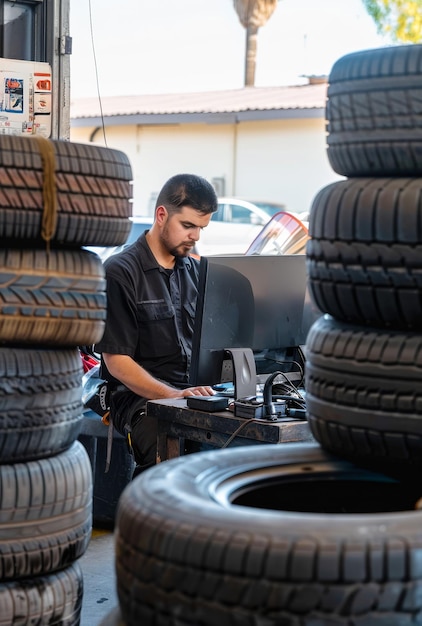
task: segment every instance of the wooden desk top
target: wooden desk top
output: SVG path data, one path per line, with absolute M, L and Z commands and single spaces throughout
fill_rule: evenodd
M 187 408 L 186 399 L 166 399 L 147 402 L 147 414 L 158 419 L 160 431 L 166 430 L 170 436 L 185 437 L 189 438 L 189 434 L 195 433 L 194 440 L 203 440 L 197 434 L 202 433 L 204 441 L 215 442 L 218 446 L 223 434 L 225 439 L 231 436 L 239 429 L 236 439 L 236 443 L 280 443 L 298 441 L 314 441 L 307 421 L 286 417 L 274 422 L 261 419 L 248 419 L 234 416 L 232 412 L 228 410 L 213 413 Z

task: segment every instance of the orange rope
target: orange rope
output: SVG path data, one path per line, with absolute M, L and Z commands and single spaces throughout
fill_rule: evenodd
M 34 135 L 30 138 L 34 138 L 37 142 L 42 161 L 43 171 L 43 210 L 41 228 L 41 236 L 47 244 L 47 250 L 49 250 L 49 243 L 55 232 L 57 224 L 57 199 L 55 171 L 56 167 L 55 154 L 53 143 L 48 139 L 40 135 Z

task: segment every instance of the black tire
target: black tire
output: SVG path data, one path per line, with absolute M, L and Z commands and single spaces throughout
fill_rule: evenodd
M 307 339 L 306 394 L 307 418 L 312 433 L 325 449 L 356 461 L 378 462 L 386 468 L 400 465 L 418 467 L 422 464 L 422 334 L 408 332 L 386 331 L 344 324 L 324 315 L 311 327 Z
M 119 607 L 116 607 L 110 611 L 101 621 L 97 626 L 126 626 L 121 617 L 121 612 Z
M 417 564 L 421 538 L 422 511 L 413 511 L 422 488 L 378 473 L 372 473 L 352 463 L 331 456 L 314 443 L 288 444 L 245 447 L 199 453 L 159 464 L 138 477 L 126 488 L 120 500 L 116 530 L 116 567 L 118 596 L 123 620 L 127 626 L 142 624 L 176 626 L 254 625 L 279 626 L 341 625 L 352 626 L 375 623 L 380 626 L 416 622 L 422 611 L 422 598 L 416 591 L 422 587 L 422 570 Z
M 55 155 L 55 181 L 57 193 L 57 223 L 55 232 L 51 240 L 52 245 L 70 244 L 75 246 L 88 245 L 105 246 L 125 244 L 131 228 L 130 217 L 132 213 L 132 171 L 128 158 L 123 152 L 90 144 L 80 144 L 57 140 L 51 140 Z M 14 245 L 16 240 L 29 241 L 35 247 L 39 244 L 44 244 L 41 234 L 44 207 L 43 192 L 43 166 L 38 144 L 32 138 L 1 135 L 0 140 L 0 239 Z
M 333 66 L 329 76 L 326 111 L 328 138 L 327 155 L 332 168 L 337 173 L 346 176 L 422 176 L 422 83 L 420 79 L 422 71 L 422 45 L 403 45 L 361 51 L 341 57 Z
M 100 258 L 95 253 L 85 250 L 50 250 L 48 255 L 45 250 L 29 249 L 0 249 L 0 342 L 18 344 L 40 344 L 44 346 L 67 346 L 90 345 L 99 341 L 104 331 L 106 312 L 106 302 L 104 269 Z
M 6 347 L 0 347 L 0 463 L 14 463 L 22 461 L 34 460 L 58 454 L 71 446 L 78 436 L 82 426 L 82 414 L 83 408 L 81 398 L 82 363 L 78 348 L 66 350 L 55 350 Z
M 307 243 L 307 270 L 310 293 L 318 308 L 340 320 L 367 325 L 407 329 L 422 329 L 422 178 L 357 178 L 334 183 L 320 190 L 313 200 L 310 213 L 309 232 L 311 238 Z
M 26 626 L 79 626 L 83 591 L 83 579 L 82 570 L 77 562 L 57 573 L 30 579 L 0 584 L 0 626 L 9 626 L 13 625 Z
M 92 527 L 92 477 L 89 459 L 83 446 L 77 440 L 69 449 L 58 455 L 41 460 L 0 466 L 0 582 L 4 582 L 45 575 L 58 571 L 70 565 L 84 553 L 89 543 Z

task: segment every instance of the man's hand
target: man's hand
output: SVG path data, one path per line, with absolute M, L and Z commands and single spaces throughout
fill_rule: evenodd
M 215 391 L 209 386 L 198 386 L 196 387 L 192 387 L 185 389 L 181 391 L 182 395 L 182 397 L 195 396 L 210 396 L 215 395 Z
M 110 373 L 124 384 L 129 389 L 135 393 L 148 399 L 180 398 L 190 396 L 212 396 L 216 392 L 209 386 L 197 386 L 181 390 L 173 387 L 160 380 L 155 379 L 143 368 L 127 355 L 120 355 L 103 353 L 103 358 Z

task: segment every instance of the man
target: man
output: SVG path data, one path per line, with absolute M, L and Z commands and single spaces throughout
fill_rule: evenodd
M 119 432 L 127 436 L 132 447 L 136 464 L 135 475 L 155 464 L 157 428 L 156 420 L 145 415 L 146 402 L 153 399 L 185 397 L 195 395 L 214 395 L 210 386 L 188 387 L 188 381 L 199 270 L 199 261 L 189 255 L 200 236 L 201 229 L 207 226 L 217 206 L 217 197 L 211 184 L 203 178 L 192 174 L 180 174 L 168 179 L 157 197 L 154 222 L 151 229 L 142 234 L 137 241 L 118 254 L 110 257 L 104 263 L 107 282 L 107 316 L 104 335 L 95 348 L 102 356 L 102 378 L 110 381 L 112 388 L 110 407 L 113 424 Z

